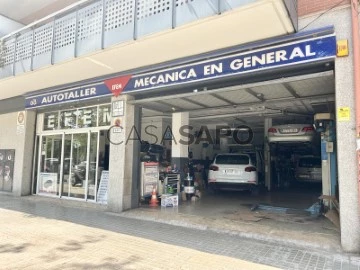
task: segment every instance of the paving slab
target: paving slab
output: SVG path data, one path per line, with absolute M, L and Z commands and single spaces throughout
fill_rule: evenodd
M 90 204 L 80 207 L 77 201 L 62 203 L 59 199 L 43 198 L 35 196 L 17 198 L 0 195 L 0 255 L 3 263 L 0 269 L 139 269 L 271 269 L 275 268 L 286 269 L 360 269 L 360 257 L 356 254 L 349 254 L 304 248 L 245 238 L 238 235 L 216 232 L 212 230 L 179 226 L 125 217 L 120 214 L 109 213 L 95 205 Z

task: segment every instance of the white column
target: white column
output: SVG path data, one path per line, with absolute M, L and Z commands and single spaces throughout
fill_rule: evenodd
M 184 143 L 180 141 L 186 142 L 188 141 L 188 137 L 181 134 L 180 133 L 181 127 L 186 126 L 184 125 L 189 125 L 189 113 L 187 112 L 182 112 L 180 113 L 173 113 L 172 118 L 172 131 L 173 135 L 172 146 L 172 164 L 176 164 L 176 166 L 181 170 L 181 172 L 188 160 L 188 144 Z
M 123 101 L 124 108 L 122 116 L 112 116 L 112 125 L 116 124 L 116 121 L 120 122 L 121 129 L 112 128 L 110 132 L 110 140 L 109 176 L 108 197 L 108 209 L 114 212 L 120 212 L 132 208 L 137 207 L 139 203 L 140 167 L 139 155 L 140 151 L 140 136 L 141 132 L 140 125 L 140 119 L 141 113 L 140 108 L 137 107 L 128 103 L 131 97 L 124 95 L 112 98 L 112 103 L 119 101 Z

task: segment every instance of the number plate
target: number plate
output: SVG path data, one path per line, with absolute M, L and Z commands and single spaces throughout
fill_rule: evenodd
M 236 172 L 232 169 L 227 169 L 223 171 L 225 172 L 223 173 L 228 174 L 233 174 Z
M 286 129 L 282 129 L 281 132 L 284 133 L 297 133 L 298 131 L 298 129 L 294 128 L 290 128 Z

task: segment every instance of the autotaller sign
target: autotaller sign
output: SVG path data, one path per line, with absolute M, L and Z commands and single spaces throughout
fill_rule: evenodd
M 102 84 L 85 87 L 45 95 L 26 97 L 26 108 L 31 108 L 53 104 L 92 98 L 99 96 L 113 94 L 117 96 L 123 92 L 129 92 L 146 91 L 160 88 L 192 83 L 202 81 L 209 81 L 213 79 L 232 77 L 242 74 L 252 73 L 277 68 L 290 66 L 335 58 L 336 54 L 336 38 L 334 34 L 325 36 L 312 38 L 304 40 L 300 40 L 274 46 L 211 59 L 195 63 L 143 74 L 133 75 L 129 74 L 107 80 Z

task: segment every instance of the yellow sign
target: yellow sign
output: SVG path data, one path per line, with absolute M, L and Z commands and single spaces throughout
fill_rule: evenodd
M 337 56 L 340 57 L 348 56 L 349 55 L 349 51 L 348 40 L 338 40 L 337 43 Z
M 350 108 L 348 107 L 342 107 L 338 109 L 338 115 L 337 117 L 338 121 L 350 121 Z

